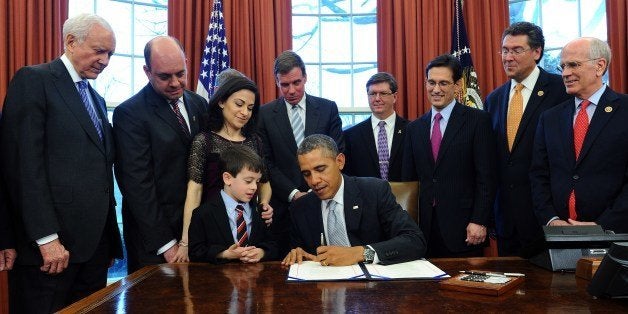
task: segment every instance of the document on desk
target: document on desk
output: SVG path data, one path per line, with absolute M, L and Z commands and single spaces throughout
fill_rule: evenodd
M 300 264 L 294 264 L 290 268 L 287 281 L 336 281 L 359 280 L 383 280 L 406 279 L 443 279 L 451 277 L 427 260 L 422 259 L 408 262 L 390 265 L 368 264 L 359 264 L 348 266 L 322 266 L 319 262 L 305 261 Z

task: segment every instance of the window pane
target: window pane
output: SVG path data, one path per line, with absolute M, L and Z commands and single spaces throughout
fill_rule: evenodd
M 135 17 L 136 15 L 133 41 L 134 39 L 134 54 L 139 55 L 143 55 L 143 51 L 146 43 L 155 36 L 162 35 L 167 33 L 167 8 L 140 6 L 136 5 L 135 8 Z
M 561 71 L 557 70 L 560 63 L 560 55 L 561 49 L 556 49 L 550 50 L 546 49 L 540 63 L 541 67 L 542 67 L 550 73 L 561 74 Z
M 310 64 L 306 63 L 307 81 L 305 85 L 307 94 L 309 94 L 318 96 L 323 95 L 321 88 L 320 79 L 320 73 L 321 69 L 319 65 L 315 64 Z
M 353 62 L 377 62 L 377 31 L 376 16 L 358 16 L 353 18 L 353 34 L 359 34 L 359 36 L 354 36 L 353 41 Z
M 557 47 L 561 47 L 567 42 L 575 38 L 579 37 L 579 25 L 578 2 L 571 0 L 543 0 L 542 5 L 542 25 L 546 42 L 546 47 L 550 48 Z
M 294 16 L 292 20 L 293 34 L 293 48 L 302 58 L 308 62 L 320 62 L 319 56 L 320 54 L 320 43 L 318 17 L 304 16 Z
M 71 3 L 72 4 L 68 6 L 68 13 L 70 17 L 73 16 L 77 15 L 80 13 L 93 13 L 94 11 L 94 0 L 85 0 L 83 1 L 70 1 Z
M 321 10 L 321 14 L 346 14 L 350 12 L 350 0 L 337 0 L 335 1 L 322 1 Z
M 133 89 L 132 93 L 133 95 L 140 91 L 148 82 L 148 80 L 143 69 L 144 64 L 145 66 L 145 61 L 143 57 L 139 58 L 135 57 L 137 58 L 133 58 Z M 189 83 L 189 77 L 188 80 Z
M 351 70 L 351 65 L 334 65 L 332 66 L 324 66 L 322 73 L 321 83 L 321 87 L 324 94 L 324 97 L 335 101 L 339 107 L 352 107 L 352 101 Z
M 322 63 L 341 62 L 348 62 L 351 55 L 351 34 L 350 29 L 349 16 L 338 16 L 336 17 L 323 17 L 321 23 L 321 55 Z
M 318 4 L 318 0 L 292 0 L 292 13 L 293 15 L 298 14 L 318 14 L 319 7 Z
M 375 0 L 353 0 L 352 3 L 352 9 L 354 14 L 368 13 L 375 14 L 376 12 L 376 7 L 377 1 Z
M 587 0 L 585 1 L 581 1 L 581 8 L 582 16 L 581 20 L 582 32 L 582 36 L 589 36 L 598 38 L 605 41 L 607 40 L 606 11 L 604 0 Z
M 525 1 L 520 1 L 514 2 L 509 5 L 510 17 L 510 22 L 512 23 L 522 21 L 528 21 L 533 23 L 539 25 L 539 12 L 537 9 L 537 0 L 527 0 Z
M 132 95 L 131 84 L 131 58 L 117 55 L 112 57 L 107 67 L 94 82 L 94 86 L 100 95 L 106 99 L 106 101 L 119 103 L 127 99 Z

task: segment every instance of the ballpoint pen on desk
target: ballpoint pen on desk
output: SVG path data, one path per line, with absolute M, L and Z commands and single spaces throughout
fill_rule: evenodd
M 320 246 L 324 246 L 325 244 L 324 237 L 324 233 L 321 233 L 320 236 Z
M 525 277 L 525 274 L 521 273 L 495 273 L 487 272 L 469 271 L 460 271 L 460 273 L 474 275 L 479 275 L 497 277 Z

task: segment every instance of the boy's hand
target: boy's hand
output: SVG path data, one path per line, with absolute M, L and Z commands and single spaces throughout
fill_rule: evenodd
M 246 247 L 249 248 L 253 248 L 246 251 L 243 251 L 240 258 L 240 261 L 244 263 L 256 263 L 260 261 L 263 257 L 265 253 L 263 249 L 254 247 Z
M 238 246 L 237 244 L 233 244 L 226 250 L 220 253 L 218 256 L 220 258 L 233 260 L 234 259 L 240 259 L 243 255 L 244 252 L 247 252 L 255 248 L 254 246 L 242 247 Z

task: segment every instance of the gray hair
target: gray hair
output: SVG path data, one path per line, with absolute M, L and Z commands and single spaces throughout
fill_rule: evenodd
M 112 33 L 114 33 L 109 23 L 103 18 L 97 15 L 84 13 L 73 17 L 66 20 L 63 25 L 63 36 L 64 40 L 70 34 L 75 36 L 78 44 L 79 44 L 85 41 L 89 32 L 93 26 L 97 25 L 101 26 Z
M 216 89 L 225 82 L 230 79 L 236 77 L 246 77 L 244 74 L 235 69 L 231 68 L 227 68 L 221 72 L 216 76 L 214 87 Z
M 330 137 L 326 135 L 322 134 L 313 134 L 306 137 L 298 148 L 297 151 L 297 155 L 303 155 L 308 153 L 316 149 L 321 149 L 325 157 L 337 158 L 335 157 L 338 156 L 339 152 L 336 142 Z
M 606 67 L 604 70 L 603 74 L 605 74 L 610 65 L 611 61 L 611 51 L 608 43 L 597 38 L 591 37 L 587 37 L 590 44 L 589 58 L 594 59 L 602 58 L 606 60 Z

